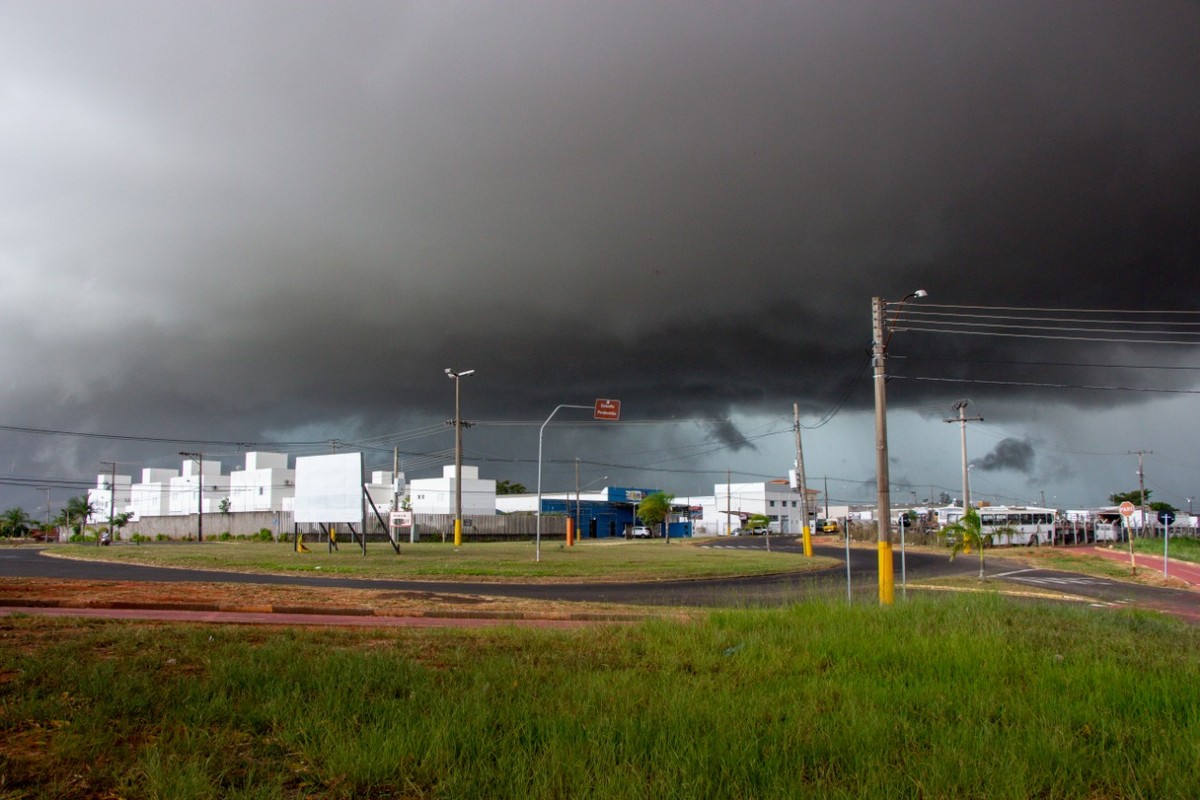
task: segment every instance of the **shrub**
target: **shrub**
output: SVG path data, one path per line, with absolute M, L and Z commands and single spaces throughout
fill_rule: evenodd
M 157 532 L 155 536 L 155 541 L 167 541 L 171 538 L 166 534 L 161 532 Z
M 218 541 L 229 541 L 233 539 L 233 537 L 229 531 L 224 531 L 218 535 Z
M 265 542 L 273 541 L 274 538 L 271 530 L 267 528 L 261 528 L 257 534 L 257 540 Z

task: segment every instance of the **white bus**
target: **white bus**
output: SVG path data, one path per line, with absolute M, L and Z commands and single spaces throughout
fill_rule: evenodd
M 984 506 L 977 509 L 984 534 L 992 533 L 992 546 L 1051 544 L 1054 538 L 1056 513 L 1054 509 L 1026 506 Z M 944 525 L 958 522 L 964 513 L 961 508 L 938 508 L 939 522 Z

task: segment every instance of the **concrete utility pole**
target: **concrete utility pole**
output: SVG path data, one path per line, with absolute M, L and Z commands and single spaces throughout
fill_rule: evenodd
M 178 453 L 182 456 L 196 459 L 198 463 L 198 542 L 203 542 L 203 452 L 182 452 Z
M 969 401 L 964 399 L 954 402 L 953 407 L 958 413 L 957 417 L 943 420 L 948 423 L 959 422 L 961 430 L 962 471 L 964 514 L 970 509 L 970 491 L 966 436 L 966 422 L 971 421 L 983 421 L 983 416 L 965 417 L 965 409 Z
M 449 368 L 445 368 L 445 374 L 455 382 L 455 415 L 454 419 L 455 435 L 455 505 L 454 544 L 456 548 L 461 546 L 462 538 L 462 517 L 461 494 L 462 468 L 462 429 L 463 425 L 460 408 L 460 379 L 474 374 L 474 369 L 456 372 Z
M 876 425 L 877 507 L 879 595 L 881 605 L 891 605 L 894 600 L 894 569 L 890 538 L 890 484 L 886 419 L 886 369 L 887 347 L 892 333 L 887 332 L 886 303 L 882 297 L 872 297 L 872 356 Z M 897 306 L 897 318 L 907 299 L 926 297 L 926 290 L 918 290 L 905 296 Z
M 1139 505 L 1141 514 L 1139 530 L 1139 537 L 1145 536 L 1145 530 L 1147 514 L 1147 507 L 1144 476 L 1144 455 L 1153 454 L 1153 451 L 1140 451 L 1127 451 L 1131 454 L 1138 455 L 1138 471 L 1140 499 Z
M 109 518 L 109 533 L 110 541 L 115 541 L 114 536 L 115 495 L 116 485 L 116 461 L 100 461 L 101 465 L 111 467 L 111 474 L 109 488 L 110 495 L 109 500 L 110 511 Z M 99 536 L 97 542 L 99 546 Z
M 45 527 L 48 530 L 50 525 L 51 503 L 51 487 L 36 487 L 38 491 L 46 491 L 46 504 Z M 1190 497 L 1189 499 L 1189 514 L 1190 512 Z
M 813 553 L 808 510 L 806 480 L 805 475 L 801 437 L 801 430 L 798 403 L 794 403 L 793 407 L 794 413 L 794 424 L 796 455 L 797 482 L 799 486 L 801 508 L 803 552 L 806 557 L 812 557 Z
M 877 503 L 876 507 L 878 546 L 879 598 L 881 604 L 888 605 L 894 603 L 894 570 L 890 539 L 890 484 L 886 419 L 886 344 L 884 336 L 886 321 L 885 301 L 880 297 L 874 297 L 872 301 L 873 338 L 872 345 L 872 360 L 876 416 L 875 423 L 877 481 Z

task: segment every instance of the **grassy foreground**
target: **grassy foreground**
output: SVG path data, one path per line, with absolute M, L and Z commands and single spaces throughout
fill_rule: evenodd
M 51 550 L 75 557 L 126 561 L 142 564 L 275 573 L 305 573 L 387 579 L 540 580 L 659 580 L 754 575 L 828 568 L 840 562 L 822 557 L 805 558 L 795 552 L 747 550 L 714 550 L 679 542 L 617 540 L 603 543 L 588 542 L 568 548 L 561 542 L 542 543 L 541 560 L 536 562 L 534 543 L 464 543 L 461 547 L 440 543 L 402 544 L 400 556 L 386 543 L 370 543 L 365 557 L 359 547 L 345 541 L 331 554 L 325 545 L 311 547 L 310 553 L 295 553 L 287 543 L 221 542 L 123 545 L 103 548 L 83 545 L 61 545 Z
M 698 623 L 653 622 L 573 631 L 347 631 L 151 625 L 0 618 L 0 797 L 300 798 L 317 797 L 708 798 L 883 797 L 1102 798 L 1194 796 L 1200 736 L 1200 633 L 1157 616 L 1014 603 L 992 595 L 906 602 L 891 608 L 807 604 L 785 609 L 716 612 Z

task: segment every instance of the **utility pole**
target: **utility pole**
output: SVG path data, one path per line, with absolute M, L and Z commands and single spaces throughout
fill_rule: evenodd
M 50 507 L 51 503 L 51 487 L 36 487 L 38 491 L 46 491 L 46 506 L 45 525 L 46 529 L 49 529 L 50 523 L 50 517 L 51 511 Z M 1189 514 L 1190 512 L 1190 497 L 1189 499 Z
M 109 504 L 110 508 L 109 519 L 109 536 L 110 542 L 115 540 L 114 535 L 115 496 L 116 486 L 116 461 L 100 461 L 101 465 L 111 467 L 111 474 L 109 486 Z M 96 543 L 99 545 L 99 536 Z
M 876 427 L 877 504 L 876 508 L 878 536 L 879 596 L 881 604 L 890 605 L 894 600 L 894 568 L 890 538 L 890 484 L 886 419 L 886 361 L 891 332 L 887 331 L 886 302 L 882 297 L 872 297 L 872 356 Z M 905 296 L 897 305 L 896 314 L 897 319 L 905 303 L 910 299 L 927 297 L 927 292 L 921 288 Z
M 1144 476 L 1144 455 L 1153 454 L 1153 451 L 1127 451 L 1138 456 L 1139 499 L 1141 516 L 1139 530 L 1139 538 L 1145 536 L 1145 530 L 1147 510 L 1146 496 Z
M 454 419 L 455 435 L 455 502 L 454 547 L 461 547 L 462 537 L 462 515 L 461 496 L 462 474 L 462 434 L 463 422 L 461 418 L 460 399 L 460 386 L 461 378 L 474 374 L 474 369 L 455 372 L 447 367 L 444 371 L 448 378 L 454 379 L 455 391 L 455 415 Z M 538 511 L 540 518 L 540 507 Z
M 872 319 L 873 327 L 872 356 L 875 408 L 876 412 L 875 425 L 877 481 L 877 503 L 876 508 L 878 543 L 879 598 L 881 604 L 890 605 L 894 602 L 894 569 L 890 538 L 890 484 L 886 419 L 886 345 L 884 334 L 886 319 L 885 301 L 880 297 L 873 297 L 872 302 Z
M 731 516 L 732 512 L 731 501 L 731 470 L 727 469 L 727 503 L 726 514 L 727 526 L 726 534 L 727 536 L 731 535 Z
M 575 477 L 576 499 L 575 530 L 575 536 L 579 539 L 580 521 L 581 514 L 580 509 L 581 502 L 580 499 L 580 481 L 579 472 L 580 460 L 577 456 L 575 459 Z
M 965 409 L 969 401 L 964 399 L 954 402 L 953 407 L 958 413 L 957 417 L 943 420 L 948 423 L 959 422 L 961 430 L 962 471 L 963 491 L 963 504 L 964 514 L 970 510 L 970 491 L 966 437 L 966 422 L 971 421 L 983 421 L 983 416 L 965 417 Z
M 178 453 L 183 456 L 196 459 L 198 464 L 198 542 L 203 542 L 203 452 L 182 452 Z
M 806 557 L 812 557 L 813 553 L 808 510 L 806 482 L 801 439 L 801 430 L 798 403 L 793 403 L 796 456 L 796 468 L 797 482 L 799 486 L 801 510 L 803 551 Z

